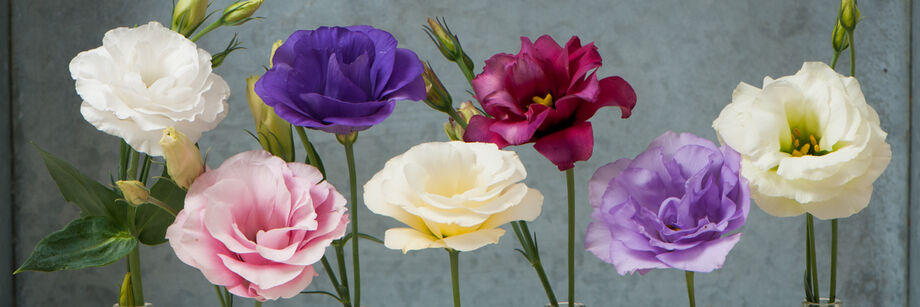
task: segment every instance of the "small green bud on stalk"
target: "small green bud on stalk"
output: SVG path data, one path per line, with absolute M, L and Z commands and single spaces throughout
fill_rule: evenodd
M 462 141 L 465 130 L 455 121 L 451 118 L 449 118 L 447 123 L 444 124 L 444 128 L 445 132 L 450 140 L 455 141 Z
M 336 138 L 338 142 L 344 145 L 349 144 L 354 144 L 358 136 L 358 131 L 353 131 L 346 134 L 336 134 Z
M 185 36 L 191 35 L 203 22 L 207 16 L 208 0 L 178 0 L 175 5 L 171 25 L 171 29 Z
M 428 26 L 427 30 L 429 35 L 439 48 L 439 50 L 443 53 L 445 57 L 454 61 L 459 58 L 459 42 L 456 37 L 442 26 L 441 21 L 430 18 L 427 19 Z
M 832 34 L 832 45 L 835 51 L 839 53 L 847 49 L 849 45 L 846 29 L 842 26 L 839 20 L 838 20 Z
M 126 201 L 131 205 L 135 207 L 148 202 L 149 192 L 143 183 L 139 181 L 135 180 L 120 180 L 115 183 L 121 191 Z
M 471 118 L 477 115 L 483 115 L 472 103 L 471 101 L 466 101 L 460 104 L 462 105 L 457 110 L 460 115 L 466 122 L 468 124 Z
M 470 101 L 466 101 L 461 104 L 461 107 L 456 110 L 462 120 L 465 122 L 461 126 L 457 121 L 450 117 L 448 122 L 443 125 L 447 136 L 452 140 L 458 141 L 463 140 L 463 136 L 465 132 L 464 126 L 467 125 L 472 117 L 478 115 L 482 115 L 482 114 Z
M 199 148 L 183 134 L 174 128 L 171 127 L 163 130 L 163 135 L 159 142 L 163 149 L 168 174 L 177 185 L 185 189 L 189 187 L 196 178 L 204 172 L 204 165 Z
M 257 11 L 264 0 L 245 0 L 243 1 L 239 1 L 228 6 L 224 11 L 221 20 L 224 25 L 240 25 L 252 19 L 252 15 Z
M 256 76 L 251 76 L 246 79 L 247 83 L 247 99 L 255 122 L 257 137 L 262 148 L 276 156 L 280 157 L 288 162 L 292 162 L 294 155 L 293 137 L 291 124 L 279 117 L 271 107 L 265 104 L 261 98 L 255 92 L 254 87 L 259 78 Z
M 428 63 L 423 63 L 423 74 L 422 74 L 426 89 L 427 97 L 426 95 L 425 103 L 434 109 L 443 112 L 447 112 L 452 106 L 452 100 L 448 92 Z
M 839 15 L 839 19 L 842 26 L 848 31 L 853 31 L 861 16 L 860 12 L 857 5 L 856 0 L 841 0 Z

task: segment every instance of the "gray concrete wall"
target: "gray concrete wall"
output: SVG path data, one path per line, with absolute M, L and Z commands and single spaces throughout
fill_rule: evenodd
M 244 131 L 252 126 L 243 90 L 245 76 L 262 73 L 271 43 L 297 30 L 326 25 L 370 24 L 391 31 L 404 47 L 414 49 L 422 59 L 430 60 L 457 100 L 464 99 L 466 82 L 455 68 L 443 60 L 420 28 L 427 16 L 446 16 L 480 71 L 483 61 L 496 52 L 517 52 L 520 36 L 548 34 L 563 42 L 575 34 L 597 44 L 605 64 L 599 75 L 622 75 L 637 90 L 639 101 L 632 118 L 620 121 L 618 110 L 602 110 L 593 120 L 596 138 L 594 158 L 575 167 L 578 184 L 578 237 L 582 239 L 588 218 L 586 181 L 597 167 L 619 158 L 636 156 L 655 137 L 667 130 L 691 132 L 715 140 L 711 124 L 740 80 L 759 86 L 763 77 L 793 74 L 804 61 L 829 61 L 832 54 L 829 39 L 839 1 L 585 0 L 575 2 L 510 0 L 506 1 L 313 0 L 305 1 L 266 1 L 259 14 L 268 18 L 237 28 L 220 29 L 199 42 L 203 48 L 216 53 L 236 31 L 247 49 L 235 52 L 218 71 L 233 87 L 230 115 L 218 128 L 201 139 L 202 146 L 211 148 L 210 163 L 213 167 L 232 154 L 258 147 Z M 104 181 L 114 171 L 118 140 L 97 131 L 82 118 L 67 64 L 76 53 L 99 46 L 105 30 L 157 20 L 168 23 L 170 1 L 0 0 L 0 16 L 5 1 L 12 1 L 12 146 L 15 150 L 12 160 L 0 158 L 4 170 L 13 169 L 15 264 L 21 264 L 39 239 L 77 217 L 77 210 L 61 199 L 30 142 L 66 159 L 91 176 Z M 876 183 L 871 205 L 858 215 L 840 222 L 839 294 L 848 306 L 907 306 L 910 293 L 913 306 L 920 306 L 920 289 L 908 281 L 920 279 L 920 244 L 918 232 L 918 197 L 911 197 L 910 181 L 920 173 L 911 161 L 911 125 L 920 115 L 910 109 L 911 76 L 920 70 L 910 68 L 912 19 L 916 24 L 920 16 L 909 0 L 861 1 L 863 20 L 857 29 L 858 75 L 869 103 L 879 112 L 893 150 L 892 164 Z M 729 256 L 724 268 L 710 274 L 697 274 L 697 300 L 700 306 L 796 306 L 802 297 L 804 218 L 775 218 L 753 208 L 742 239 Z M 363 303 L 368 306 L 449 306 L 450 291 L 447 254 L 438 249 L 404 254 L 365 242 L 362 246 Z M 496 245 L 460 255 L 463 303 L 468 306 L 544 306 L 544 295 L 532 269 L 512 250 L 519 245 L 510 233 Z M 618 276 L 613 268 L 585 252 L 577 252 L 578 297 L 589 306 L 684 306 L 687 297 L 681 271 L 657 270 L 643 276 Z M 126 264 L 120 262 L 107 267 L 68 272 L 19 274 L 15 278 L 16 306 L 105 306 L 115 301 Z M 446 118 L 419 103 L 404 102 L 389 120 L 361 135 L 357 144 L 358 182 L 365 182 L 391 157 L 420 142 L 446 140 L 440 127 Z M 527 183 L 547 195 L 542 216 L 531 227 L 538 235 L 548 273 L 560 298 L 565 293 L 565 177 L 528 145 L 517 148 L 529 172 Z M 158 306 L 217 306 L 213 290 L 198 271 L 181 263 L 167 245 L 141 248 L 146 298 Z M 344 154 L 332 136 L 309 131 L 325 161 L 332 183 L 343 191 L 348 191 Z M 829 222 L 819 222 L 817 232 L 822 292 L 827 293 Z M 360 208 L 361 231 L 379 235 L 399 223 Z M 333 306 L 333 300 L 322 296 L 301 296 L 265 306 Z M 323 274 L 308 289 L 330 290 Z M 223 8 L 230 0 L 215 0 L 214 7 Z M 844 57 L 838 65 L 845 72 L 850 62 Z M 10 187 L 2 181 L 6 171 L 0 173 L 0 189 Z M 0 83 L 0 104 L 7 93 Z M 9 280 L 1 280 L 0 291 L 7 289 Z M 6 213 L 0 197 L 0 219 Z M 913 89 L 919 90 L 918 78 L 913 78 Z M 920 56 L 915 39 L 914 60 Z M 0 128 L 9 126 L 2 115 Z M 5 39 L 0 25 L 0 43 Z
M 13 270 L 14 264 L 13 238 L 12 233 L 12 199 L 11 182 L 12 168 L 11 159 L 12 149 L 10 140 L 12 123 L 10 99 L 11 95 L 10 82 L 10 39 L 9 30 L 11 14 L 9 0 L 0 0 L 0 34 L 0 248 L 0 275 L 9 277 Z M 13 278 L 0 278 L 0 306 L 12 306 L 15 302 Z

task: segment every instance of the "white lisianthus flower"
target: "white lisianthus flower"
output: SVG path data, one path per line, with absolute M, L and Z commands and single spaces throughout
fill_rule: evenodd
M 822 62 L 806 62 L 796 74 L 776 79 L 765 77 L 762 90 L 742 82 L 734 91 L 732 103 L 725 107 L 713 125 L 720 139 L 742 155 L 742 175 L 749 180 L 753 198 L 758 206 L 769 214 L 782 217 L 799 215 L 808 212 L 821 219 L 844 218 L 856 213 L 868 205 L 873 189 L 873 183 L 886 168 L 891 158 L 890 145 L 885 141 L 887 133 L 881 129 L 879 117 L 873 108 L 867 104 L 856 78 L 842 76 Z
M 226 101 L 230 94 L 230 88 L 222 78 L 212 72 L 209 52 L 197 47 L 195 43 L 156 22 L 132 28 L 119 27 L 106 32 L 101 47 L 79 53 L 70 63 L 70 71 L 76 83 L 76 91 L 84 99 L 80 110 L 86 120 L 102 131 L 122 138 L 136 150 L 155 156 L 163 155 L 162 147 L 158 144 L 163 128 L 174 127 L 195 143 L 203 132 L 213 129 L 226 115 L 228 109 Z
M 520 220 L 532 221 L 540 214 L 544 197 L 538 190 L 530 188 L 520 181 L 526 177 L 526 170 L 515 152 L 499 150 L 496 145 L 489 143 L 467 143 L 457 141 L 426 143 L 414 146 L 405 153 L 389 160 L 383 169 L 364 185 L 364 197 L 367 207 L 375 213 L 392 217 L 412 228 L 391 228 L 385 232 L 385 247 L 406 251 L 430 248 L 449 248 L 460 251 L 474 250 L 486 245 L 496 243 L 505 231 L 498 227 L 508 222 Z

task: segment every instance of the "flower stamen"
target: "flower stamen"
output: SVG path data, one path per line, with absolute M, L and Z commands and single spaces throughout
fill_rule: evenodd
M 544 105 L 548 107 L 553 107 L 554 105 L 553 97 L 552 97 L 551 93 L 547 93 L 545 97 L 535 96 L 532 98 L 533 102 L 539 104 Z
M 807 140 L 806 139 L 798 128 L 792 128 L 791 131 L 793 137 L 792 142 L 792 151 L 789 153 L 794 157 L 799 157 L 807 155 L 821 156 L 828 152 L 822 152 L 819 143 L 819 138 L 814 135 L 815 134 L 808 133 Z

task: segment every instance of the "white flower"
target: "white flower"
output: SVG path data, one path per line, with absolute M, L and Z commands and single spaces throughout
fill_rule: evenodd
M 519 182 L 526 177 L 526 172 L 516 153 L 499 150 L 496 145 L 488 143 L 435 142 L 416 145 L 403 154 L 390 159 L 382 170 L 364 185 L 364 199 L 369 209 L 375 213 L 392 217 L 411 227 L 388 229 L 385 234 L 385 247 L 404 251 L 432 248 L 449 248 L 460 251 L 470 251 L 498 241 L 505 231 L 497 227 L 511 221 L 535 219 L 541 212 L 543 197 L 539 191 Z
M 106 33 L 101 47 L 79 53 L 70 63 L 71 76 L 76 82 L 76 91 L 84 99 L 80 110 L 86 120 L 102 131 L 122 138 L 136 150 L 155 156 L 164 154 L 158 141 L 164 128 L 174 127 L 193 141 L 197 141 L 203 132 L 213 129 L 226 115 L 230 89 L 226 82 L 211 71 L 210 54 L 180 34 L 172 31 L 155 22 L 133 28 L 115 28 Z
M 742 155 L 742 175 L 750 181 L 753 199 L 761 209 L 775 216 L 794 216 L 808 212 L 821 219 L 831 219 L 847 217 L 860 211 L 868 205 L 873 189 L 872 184 L 886 168 L 891 158 L 890 145 L 885 141 L 887 134 L 880 127 L 880 120 L 874 109 L 867 104 L 856 78 L 842 76 L 822 62 L 807 62 L 796 74 L 774 80 L 768 77 L 763 80 L 763 90 L 742 82 L 734 91 L 732 103 L 725 107 L 713 125 L 721 140 Z

